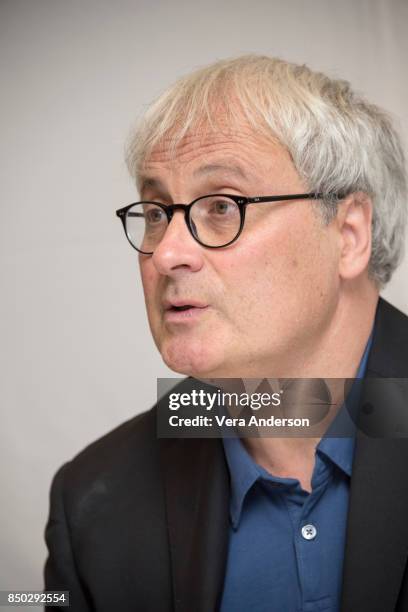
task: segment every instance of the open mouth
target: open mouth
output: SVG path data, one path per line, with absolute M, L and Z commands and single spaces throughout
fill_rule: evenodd
M 198 304 L 184 303 L 173 304 L 168 302 L 165 307 L 165 320 L 169 322 L 186 322 L 195 320 L 198 317 L 208 308 L 208 305 L 197 303 Z
M 195 306 L 188 304 L 180 306 L 171 306 L 169 309 L 169 310 L 174 312 L 183 311 L 193 308 L 197 308 Z

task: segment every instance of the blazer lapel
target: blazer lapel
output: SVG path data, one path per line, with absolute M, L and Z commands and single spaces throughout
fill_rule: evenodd
M 342 612 L 358 611 L 381 612 L 390 611 L 395 609 L 407 558 L 408 540 L 408 500 L 406 468 L 408 464 L 408 447 L 407 440 L 388 440 L 363 437 L 359 436 L 356 441 L 356 455 L 351 482 L 350 501 L 344 566 L 342 600 Z
M 228 522 L 229 494 L 229 478 L 221 440 L 214 439 L 162 439 L 160 442 L 162 467 L 164 476 L 169 540 L 173 582 L 174 607 L 176 612 L 213 612 L 217 609 L 222 591 L 227 553 L 229 527 Z
M 362 612 L 387 612 L 395 609 L 407 560 L 408 540 L 408 492 L 406 471 L 408 464 L 408 438 L 382 437 L 371 437 L 379 434 L 378 421 L 372 426 L 375 415 L 386 415 L 390 413 L 405 415 L 408 410 L 408 399 L 405 384 L 399 389 L 395 383 L 385 382 L 393 392 L 379 393 L 374 400 L 368 379 L 362 392 L 360 418 L 356 444 L 351 484 L 343 578 L 342 602 L 341 607 L 342 612 L 358 610 Z M 367 379 L 382 377 L 408 377 L 408 367 L 406 354 L 408 327 L 406 317 L 380 299 L 374 330 L 373 344 L 368 363 Z

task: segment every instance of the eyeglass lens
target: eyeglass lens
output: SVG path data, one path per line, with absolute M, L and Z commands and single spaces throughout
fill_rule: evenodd
M 190 210 L 190 231 L 203 245 L 213 247 L 224 246 L 235 238 L 239 232 L 241 223 L 241 216 L 239 206 L 228 197 L 216 195 L 201 198 L 194 203 Z M 129 240 L 137 249 L 145 253 L 152 253 L 162 239 L 166 231 L 168 224 L 166 212 L 159 206 L 149 203 L 141 202 L 134 205 L 126 212 L 126 229 Z

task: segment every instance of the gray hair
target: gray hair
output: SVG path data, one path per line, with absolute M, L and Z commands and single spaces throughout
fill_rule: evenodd
M 127 148 L 127 162 L 130 173 L 136 180 L 145 160 L 154 147 L 167 140 L 173 152 L 187 132 L 200 129 L 222 129 L 226 125 L 242 122 L 243 115 L 253 128 L 279 142 L 288 150 L 298 172 L 307 182 L 312 191 L 326 193 L 351 193 L 359 191 L 367 193 L 373 200 L 372 250 L 369 268 L 370 277 L 380 287 L 386 284 L 402 258 L 407 208 L 406 204 L 407 184 L 402 146 L 389 116 L 380 108 L 366 101 L 352 90 L 348 82 L 332 79 L 307 67 L 265 56 L 249 55 L 232 59 L 219 61 L 183 77 L 165 91 L 149 108 L 129 140 Z M 327 199 L 320 202 L 323 217 L 327 223 L 336 215 L 336 201 Z M 217 124 L 217 118 L 222 116 L 222 125 Z

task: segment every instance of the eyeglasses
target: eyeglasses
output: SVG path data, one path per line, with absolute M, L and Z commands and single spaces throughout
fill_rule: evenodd
M 186 224 L 194 239 L 201 245 L 207 248 L 220 248 L 228 246 L 237 240 L 243 230 L 247 205 L 282 201 L 332 198 L 339 200 L 346 196 L 342 194 L 304 193 L 298 194 L 251 197 L 245 197 L 228 194 L 213 194 L 200 197 L 188 204 L 175 204 L 167 205 L 152 201 L 143 201 L 130 204 L 116 211 L 116 215 L 121 219 L 126 236 L 131 245 L 142 254 L 151 255 L 162 239 L 171 220 L 176 210 L 183 210 Z

